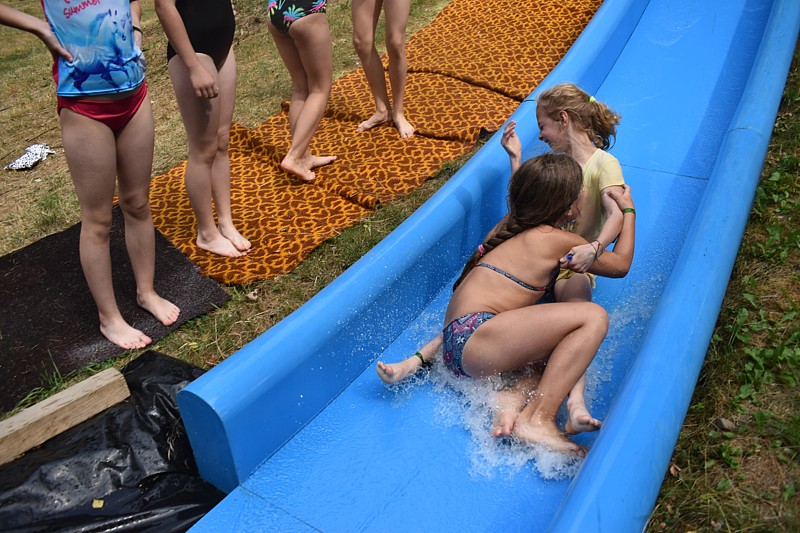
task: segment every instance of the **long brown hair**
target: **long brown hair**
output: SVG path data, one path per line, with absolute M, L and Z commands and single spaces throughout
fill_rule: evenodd
M 559 220 L 570 208 L 578 198 L 583 186 L 582 170 L 579 164 L 571 157 L 565 154 L 547 153 L 526 161 L 511 178 L 508 198 L 509 212 L 503 223 L 499 226 L 469 259 L 461 275 L 452 287 L 455 290 L 481 257 L 507 240 L 524 231 L 542 225 L 555 226 Z
M 581 89 L 573 84 L 566 83 L 551 87 L 540 94 L 537 98 L 537 106 L 543 110 L 547 116 L 553 120 L 560 121 L 560 111 L 565 111 L 578 128 L 588 133 L 593 144 L 598 148 L 608 150 L 613 144 L 616 134 L 616 127 L 621 119 L 620 115 L 611 110 L 607 105 L 597 100 Z

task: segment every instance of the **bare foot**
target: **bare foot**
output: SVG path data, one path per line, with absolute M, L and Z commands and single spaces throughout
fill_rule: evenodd
M 329 164 L 336 160 L 338 156 L 311 156 L 311 168 L 315 168 Z
M 251 249 L 251 242 L 239 233 L 239 231 L 232 225 L 220 225 L 219 230 L 223 237 L 230 241 L 237 250 L 245 253 Z
M 396 363 L 386 364 L 380 361 L 377 364 L 376 370 L 381 380 L 388 384 L 392 384 L 402 380 L 409 376 L 414 374 L 421 366 L 421 361 L 415 356 Z
M 205 237 L 199 232 L 196 241 L 197 246 L 202 249 L 221 256 L 234 258 L 242 256 L 246 254 L 246 251 L 242 251 L 237 248 L 232 241 L 227 238 L 217 230 L 216 234 L 208 238 Z
M 109 341 L 126 350 L 143 348 L 151 343 L 152 339 L 139 330 L 132 327 L 120 317 L 120 318 L 104 324 L 101 319 L 100 331 Z
M 400 138 L 406 139 L 412 137 L 416 129 L 408 122 L 403 114 L 399 114 L 393 118 L 393 121 L 400 134 Z
M 280 164 L 281 168 L 305 182 L 312 182 L 315 178 L 315 173 L 310 170 L 310 165 L 301 161 L 291 158 L 287 155 Z
M 169 326 L 175 323 L 179 316 L 180 310 L 176 305 L 153 292 L 152 293 L 141 295 L 137 295 L 137 301 L 140 306 L 151 314 L 165 326 Z
M 378 112 L 376 111 L 370 118 L 360 124 L 357 128 L 357 132 L 363 132 L 378 126 L 385 124 L 389 122 L 389 115 L 388 111 L 382 112 Z
M 537 425 L 531 423 L 527 421 L 523 421 L 518 419 L 513 429 L 513 435 L 522 441 L 529 444 L 536 445 L 540 445 L 554 451 L 576 455 L 580 457 L 585 457 L 587 452 L 587 448 L 572 441 L 552 423 L 548 423 Z
M 567 401 L 567 409 L 569 414 L 568 419 L 565 425 L 565 432 L 569 435 L 574 435 L 583 432 L 591 432 L 599 430 L 602 424 L 600 421 L 591 416 L 586 406 L 583 402 L 574 402 L 569 399 Z
M 510 389 L 505 389 L 497 392 L 496 399 L 496 409 L 494 413 L 494 420 L 491 432 L 493 437 L 504 437 L 511 436 L 514 426 L 519 414 L 524 407 L 528 399 L 526 394 L 520 390 Z

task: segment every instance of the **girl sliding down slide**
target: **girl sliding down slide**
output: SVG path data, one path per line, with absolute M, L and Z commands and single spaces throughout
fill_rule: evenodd
M 489 234 L 470 259 L 456 284 L 447 311 L 442 334 L 445 365 L 454 375 L 479 379 L 511 372 L 518 378 L 507 388 L 500 391 L 493 433 L 497 436 L 511 435 L 524 442 L 583 456 L 587 450 L 571 441 L 556 425 L 556 416 L 560 406 L 590 364 L 606 334 L 609 317 L 603 308 L 591 302 L 571 302 L 536 305 L 554 285 L 561 269 L 569 261 L 572 250 L 587 243 L 581 236 L 559 228 L 574 219 L 583 184 L 581 167 L 569 156 L 562 154 L 546 154 L 525 162 L 512 177 L 509 188 L 509 212 Z M 620 278 L 628 273 L 633 256 L 635 232 L 635 212 L 628 187 L 608 193 L 623 214 L 622 231 L 614 251 L 608 251 L 592 265 L 597 274 Z M 386 372 L 385 365 L 379 362 L 379 373 Z
M 620 163 L 607 151 L 613 143 L 620 117 L 606 105 L 573 84 L 566 83 L 549 88 L 538 95 L 536 114 L 541 140 L 547 143 L 552 150 L 572 156 L 581 166 L 583 174 L 583 190 L 575 219 L 563 227 L 582 236 L 587 242 L 570 249 L 569 260 L 564 262 L 552 292 L 544 301 L 573 302 L 591 302 L 594 285 L 594 275 L 599 273 L 593 267 L 604 251 L 617 237 L 622 225 L 622 213 L 610 195 L 612 191 L 620 192 L 624 184 Z M 391 364 L 379 363 L 378 371 L 380 378 L 389 383 L 399 381 L 435 359 L 441 347 L 441 336 L 437 336 L 406 360 Z M 569 434 L 597 430 L 602 423 L 590 415 L 584 398 L 585 377 L 581 377 L 569 395 L 567 405 L 569 417 L 566 429 Z M 509 155 L 512 175 L 522 164 L 522 147 L 516 132 L 516 123 L 509 120 L 504 129 L 501 144 Z

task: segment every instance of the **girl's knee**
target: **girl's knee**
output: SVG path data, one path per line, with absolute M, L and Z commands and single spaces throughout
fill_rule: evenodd
M 101 215 L 97 215 L 83 216 L 81 219 L 81 229 L 91 233 L 99 234 L 108 233 L 112 226 L 112 216 L 110 212 L 107 216 Z
M 217 147 L 217 150 L 215 156 L 215 162 L 223 158 L 228 158 L 229 143 L 227 142 L 220 142 Z
M 226 127 L 220 127 L 217 134 L 217 143 L 216 147 L 218 152 L 223 151 L 227 152 L 230 141 L 230 124 Z
M 386 45 L 387 53 L 391 58 L 398 58 L 405 55 L 405 35 L 401 33 L 387 35 Z
M 209 142 L 199 146 L 194 147 L 190 150 L 189 161 L 192 163 L 210 167 L 213 163 L 217 155 L 219 148 L 219 142 Z
M 83 213 L 81 217 L 81 239 L 91 239 L 91 242 L 102 244 L 108 242 L 110 237 L 110 233 L 112 226 L 112 214 L 110 208 L 107 213 Z
M 609 323 L 609 317 L 607 311 L 600 305 L 592 302 L 588 302 L 585 304 L 586 310 L 587 323 L 601 329 L 604 333 L 607 331 Z
M 306 79 L 306 83 L 300 87 L 300 84 L 294 84 L 293 86 L 291 98 L 292 101 L 307 101 L 309 94 L 309 89 L 308 84 Z
M 141 219 L 152 216 L 150 215 L 149 195 L 145 193 L 138 193 L 134 194 L 120 194 L 119 203 L 121 209 L 126 217 L 132 217 L 136 219 Z
M 368 35 L 362 35 L 354 32 L 352 40 L 353 45 L 359 57 L 369 56 L 371 54 L 373 46 L 373 38 Z

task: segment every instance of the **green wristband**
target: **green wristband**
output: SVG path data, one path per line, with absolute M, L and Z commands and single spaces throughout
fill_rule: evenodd
M 627 207 L 629 208 L 625 208 L 621 210 L 623 214 L 628 213 L 633 213 L 635 216 L 636 212 L 634 208 Z

